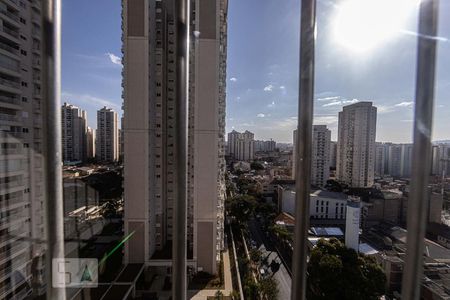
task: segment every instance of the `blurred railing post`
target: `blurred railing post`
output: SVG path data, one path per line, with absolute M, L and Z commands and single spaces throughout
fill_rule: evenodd
M 45 143 L 44 155 L 45 163 L 46 196 L 45 207 L 45 219 L 47 240 L 46 261 L 46 268 L 45 273 L 47 285 L 47 299 L 55 299 L 62 300 L 66 299 L 65 288 L 53 288 L 52 259 L 57 258 L 64 258 L 63 201 L 62 175 L 61 98 L 61 0 L 43 0 L 43 38 L 44 42 L 43 55 L 45 103 L 44 115 Z M 64 274 L 63 265 L 61 265 L 58 270 L 60 274 Z
M 410 185 L 410 193 L 408 203 L 407 228 L 407 251 L 406 264 L 403 272 L 402 291 L 402 300 L 418 300 L 420 296 L 420 288 L 423 275 L 424 252 L 424 240 L 426 228 L 426 215 L 429 196 L 428 186 L 432 146 L 431 142 L 434 101 L 436 47 L 437 43 L 438 5 L 439 0 L 422 0 L 420 4 L 418 36 L 418 49 L 416 79 L 414 134 L 413 156 L 412 165 L 412 179 Z
M 295 224 L 293 261 L 292 266 L 293 270 L 292 289 L 291 299 L 296 300 L 305 299 L 306 294 L 307 248 L 307 241 L 309 225 L 309 204 L 311 165 L 313 110 L 314 88 L 314 66 L 315 34 L 316 22 L 315 20 L 316 0 L 301 0 L 300 40 L 299 83 L 297 142 L 296 143 L 297 155 L 295 176 L 296 184 Z
M 187 277 L 186 267 L 187 253 L 187 167 L 188 146 L 187 144 L 188 138 L 188 95 L 189 65 L 188 61 L 189 55 L 189 4 L 190 0 L 176 0 L 175 5 L 176 37 L 177 41 L 176 64 L 176 155 L 177 177 L 177 196 L 174 202 L 173 233 L 173 243 L 172 254 L 173 258 L 172 273 L 172 299 L 178 299 L 182 300 L 186 299 Z

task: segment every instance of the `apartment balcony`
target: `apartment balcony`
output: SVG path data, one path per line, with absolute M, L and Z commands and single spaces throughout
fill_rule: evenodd
M 21 92 L 20 85 L 18 82 L 2 78 L 0 78 L 0 90 L 3 90 L 9 92 L 20 94 Z
M 34 81 L 38 83 L 42 82 L 41 81 L 41 76 L 40 72 L 34 72 L 33 75 L 33 81 Z
M 4 26 L 0 26 L 0 32 L 4 33 L 8 38 L 12 38 L 11 37 L 16 41 L 19 42 L 18 37 L 19 39 L 19 32 L 15 30 L 12 30 Z
M 20 103 L 19 99 L 15 97 L 11 97 L 5 96 L 0 95 L 0 106 L 14 109 L 21 109 Z
M 2 17 L 6 17 L 8 21 L 18 26 L 20 26 L 19 21 L 20 20 L 19 16 L 9 11 L 5 10 L 1 10 L 0 13 L 0 14 Z
M 16 115 L 4 114 L 0 113 L 0 121 L 13 122 L 17 123 L 21 121 L 21 119 L 20 117 Z
M 5 139 L 10 138 L 19 139 L 23 137 L 23 133 L 21 132 L 16 132 L 0 131 L 0 138 Z
M 20 64 L 17 60 L 17 62 L 7 61 L 1 61 L 0 59 L 0 72 L 2 72 L 4 74 L 14 77 L 19 77 L 20 75 Z
M 23 149 L 19 147 L 20 148 L 4 148 L 0 149 L 0 155 L 19 155 L 23 154 Z M 6 183 L 0 183 L 0 190 L 1 190 Z M 14 186 L 13 184 L 15 183 L 10 183 L 9 187 L 13 187 Z M 6 185 L 5 187 L 7 187 Z
M 33 121 L 33 126 L 36 128 L 42 128 L 42 123 L 43 123 L 41 118 L 35 118 Z
M 32 34 L 34 38 L 41 39 L 41 29 L 37 27 L 33 27 L 32 30 Z
M 17 58 L 18 56 L 19 50 L 11 46 L 4 43 L 0 42 L 0 49 L 1 49 L 7 52 L 16 56 Z

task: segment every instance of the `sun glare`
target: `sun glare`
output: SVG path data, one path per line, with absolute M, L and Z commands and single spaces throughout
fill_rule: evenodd
M 334 26 L 334 36 L 337 42 L 355 52 L 364 53 L 380 45 L 384 42 L 392 38 L 402 30 L 408 19 L 414 11 L 418 4 L 419 0 L 347 0 L 338 6 Z

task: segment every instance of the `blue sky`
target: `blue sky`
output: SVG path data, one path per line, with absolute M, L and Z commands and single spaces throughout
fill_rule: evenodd
M 227 130 L 249 130 L 255 133 L 257 139 L 272 138 L 280 142 L 292 142 L 292 130 L 296 127 L 298 78 L 299 0 L 230 0 L 229 9 L 227 103 Z M 337 133 L 337 114 L 344 105 L 358 101 L 371 100 L 378 108 L 377 141 L 410 142 L 413 122 L 412 103 L 414 96 L 416 44 L 416 38 L 410 33 L 416 30 L 416 14 L 412 14 L 402 28 L 408 32 L 396 34 L 393 38 L 364 54 L 355 53 L 334 40 L 332 27 L 337 8 L 334 1 L 320 0 L 317 9 L 318 27 L 317 25 L 315 123 L 328 125 L 335 140 Z M 75 1 L 63 1 L 63 100 L 87 109 L 90 125 L 94 127 L 96 110 L 104 105 L 110 106 L 120 112 L 121 102 L 121 70 L 120 61 L 121 35 L 120 0 L 79 0 Z M 434 139 L 450 139 L 450 42 L 445 39 L 450 37 L 450 1 L 441 1 L 439 36 L 443 38 L 439 45 L 434 133 Z

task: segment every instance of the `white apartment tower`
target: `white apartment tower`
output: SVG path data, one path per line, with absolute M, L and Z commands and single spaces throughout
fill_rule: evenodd
M 39 268 L 33 271 L 43 274 L 42 264 L 32 264 L 32 260 L 43 254 L 42 244 L 28 241 L 40 240 L 45 236 L 43 216 L 45 189 L 43 161 L 43 110 L 45 99 L 41 91 L 42 79 L 42 44 L 41 1 L 33 0 L 1 0 L 0 5 L 0 215 L 0 299 L 23 299 L 31 295 L 32 266 Z M 45 291 L 44 285 L 37 284 L 33 295 L 40 295 Z M 42 275 L 41 278 L 32 278 L 34 282 L 42 281 Z
M 119 141 L 118 120 L 118 116 L 116 112 L 110 108 L 104 107 L 97 111 L 97 119 L 96 142 L 95 152 L 96 154 L 96 158 L 101 161 L 112 162 L 118 161 L 119 157 Z
M 254 134 L 248 130 L 242 133 L 238 132 L 234 130 L 228 134 L 228 154 L 236 160 L 245 161 L 252 161 L 254 157 L 254 151 L 255 153 L 254 146 L 255 143 L 254 138 Z
M 85 111 L 73 105 L 66 103 L 63 104 L 61 111 L 62 134 L 63 162 L 81 162 L 85 160 L 87 156 L 87 115 Z
M 337 164 L 336 176 L 339 181 L 353 187 L 371 187 L 374 182 L 375 148 L 376 126 L 377 109 L 372 104 L 372 102 L 361 102 L 343 107 L 343 111 L 339 112 L 338 131 Z
M 387 150 L 386 152 L 387 145 L 382 143 L 377 142 L 375 148 L 375 161 L 374 174 L 377 176 L 383 177 L 384 175 L 388 173 L 388 172 L 385 168 L 386 162 L 388 158 L 386 156 Z
M 134 233 L 125 247 L 125 263 L 144 263 L 153 267 L 156 259 L 160 266 L 170 267 L 171 263 L 173 212 L 173 203 L 176 199 L 176 173 L 175 148 L 176 109 L 175 101 L 176 75 L 176 43 L 174 15 L 173 15 L 175 0 L 146 1 L 142 0 L 122 0 L 123 10 L 124 112 L 124 168 L 125 234 Z M 190 46 L 189 81 L 188 196 L 187 236 L 188 240 L 187 258 L 189 267 L 215 274 L 223 245 L 223 206 L 225 194 L 225 173 L 224 148 L 227 18 L 227 0 L 197 0 L 191 2 L 191 30 L 197 34 L 192 36 Z
M 311 185 L 322 187 L 326 185 L 326 183 L 330 176 L 330 162 L 331 140 L 331 132 L 326 125 L 313 125 L 312 148 L 311 171 Z M 293 154 L 292 177 L 295 180 L 296 162 L 298 155 L 298 151 L 296 146 L 297 136 L 297 130 L 294 130 L 293 137 L 294 145 Z
M 92 159 L 95 158 L 95 153 L 96 135 L 96 130 L 90 127 L 87 127 L 86 136 L 87 141 L 86 143 L 87 153 L 87 157 L 88 159 Z

